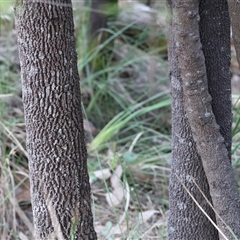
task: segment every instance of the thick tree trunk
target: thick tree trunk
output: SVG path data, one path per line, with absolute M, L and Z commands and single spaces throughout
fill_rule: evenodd
M 215 223 L 215 214 L 193 181 L 194 180 L 211 203 L 211 199 L 207 179 L 203 168 L 201 159 L 197 152 L 196 145 L 193 139 L 191 131 L 184 108 L 182 82 L 178 66 L 179 65 L 178 60 L 173 32 L 171 31 L 168 37 L 169 41 L 168 46 L 170 65 L 171 90 L 172 106 L 172 169 L 169 190 L 170 212 L 168 222 L 168 240 L 181 239 L 208 239 L 215 240 L 219 239 L 218 232 L 196 204 L 184 188 L 182 184 L 188 189 L 192 195 L 208 215 Z
M 202 46 L 200 42 L 199 25 L 199 0 L 193 0 L 189 2 L 174 0 L 173 9 L 174 20 L 173 31 L 176 35 L 176 52 L 178 57 L 180 70 L 183 83 L 184 106 L 197 148 L 198 152 L 202 159 L 203 165 L 208 181 L 211 195 L 215 210 L 217 214 L 217 220 L 218 226 L 228 239 L 235 239 L 231 231 L 239 238 L 240 236 L 240 200 L 236 183 L 234 179 L 231 163 L 229 160 L 229 154 L 226 148 L 224 139 L 220 133 L 220 128 L 213 113 L 211 102 L 211 96 L 209 95 L 204 55 L 202 51 Z
M 77 67 L 77 57 L 75 49 L 73 18 L 71 0 L 66 0 L 35 2 L 25 0 L 17 1 L 15 10 L 21 68 L 22 89 L 27 137 L 27 147 L 29 158 L 32 203 L 35 229 L 35 239 L 69 239 L 70 235 L 75 239 L 97 239 L 93 226 L 93 219 L 91 209 L 90 187 L 87 166 L 87 153 L 84 139 L 83 122 L 81 110 L 81 99 L 79 85 L 79 77 Z

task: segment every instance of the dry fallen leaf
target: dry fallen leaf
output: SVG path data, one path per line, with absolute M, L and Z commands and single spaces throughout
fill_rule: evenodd
M 20 232 L 19 231 L 18 237 L 22 240 L 30 240 L 28 238 L 24 233 Z
M 96 179 L 95 178 L 96 178 L 101 180 L 106 180 L 110 178 L 111 176 L 111 172 L 109 168 L 104 168 L 106 169 L 97 170 L 93 172 L 94 177 L 96 177 L 94 178 L 91 178 L 90 179 L 90 184 L 92 184 Z
M 111 186 L 113 189 L 113 191 L 111 192 L 106 193 L 106 199 L 109 206 L 115 206 L 119 205 L 122 201 L 124 194 L 124 189 L 122 183 L 121 178 L 123 171 L 121 166 L 119 165 L 116 169 L 112 175 L 110 179 Z
M 161 213 L 159 211 L 155 210 L 149 210 L 139 213 L 140 216 L 138 217 L 144 221 L 142 222 L 146 222 L 156 213 Z
M 109 168 L 104 169 L 95 171 L 94 172 L 94 173 L 97 178 L 102 180 L 106 180 L 111 177 L 111 172 Z
M 91 133 L 93 135 L 95 135 L 99 132 L 97 128 L 96 130 L 96 128 L 93 124 L 93 123 L 85 119 L 83 121 L 84 129 L 85 131 Z

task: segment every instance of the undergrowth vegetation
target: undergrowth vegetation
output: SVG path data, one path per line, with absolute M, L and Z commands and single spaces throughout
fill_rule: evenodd
M 78 65 L 81 81 L 82 102 L 84 119 L 84 126 L 88 151 L 88 165 L 92 190 L 93 209 L 95 226 L 99 239 L 166 239 L 166 224 L 168 205 L 168 180 L 170 172 L 171 136 L 171 120 L 170 99 L 168 77 L 168 64 L 166 60 L 166 40 L 162 29 L 153 33 L 160 39 L 162 44 L 152 48 L 144 46 L 144 40 L 151 37 L 152 32 L 147 27 L 142 29 L 138 36 L 130 37 L 123 33 L 138 23 L 133 22 L 123 25 L 121 29 L 117 28 L 115 23 L 110 23 L 111 27 L 101 31 L 108 31 L 112 34 L 105 42 L 92 49 L 88 48 L 87 33 L 87 20 L 89 16 L 89 9 L 78 2 L 74 4 L 74 14 L 76 29 L 76 44 L 78 56 Z M 25 142 L 25 129 L 23 109 L 21 98 L 20 69 L 12 8 L 11 4 L 3 5 L 1 2 L 0 9 L 0 137 L 0 236 L 4 239 L 33 239 L 33 227 L 30 197 L 26 149 Z M 236 170 L 239 168 L 239 105 L 237 101 L 234 106 L 233 151 L 233 164 Z M 97 56 L 101 57 L 102 51 L 108 51 L 108 57 L 102 69 L 94 72 L 91 68 L 91 61 Z M 154 14 L 161 12 L 162 8 L 156 3 L 154 7 Z

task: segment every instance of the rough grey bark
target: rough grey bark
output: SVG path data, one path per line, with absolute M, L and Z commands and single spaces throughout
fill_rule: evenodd
M 70 0 L 47 1 L 25 1 L 17 1 L 15 10 L 21 68 L 22 91 L 25 114 L 27 141 L 27 149 L 29 157 L 29 163 L 32 203 L 35 231 L 35 239 L 70 239 L 70 231 L 74 239 L 97 239 L 93 226 L 93 219 L 91 209 L 90 187 L 87 166 L 87 153 L 84 139 L 83 122 L 81 110 L 81 98 L 79 86 L 79 77 L 77 67 L 77 58 L 75 47 L 72 7 Z
M 217 215 L 217 220 L 218 226 L 229 239 L 236 239 L 224 224 L 225 222 L 239 239 L 240 236 L 240 201 L 237 186 L 235 182 L 231 165 L 226 147 L 224 143 L 224 139 L 220 133 L 220 128 L 216 121 L 211 104 L 211 97 L 208 91 L 207 79 L 204 55 L 202 51 L 202 46 L 200 42 L 199 25 L 199 0 L 188 1 L 190 2 L 174 0 L 173 9 L 174 20 L 173 29 L 176 35 L 176 53 L 178 57 L 180 71 L 183 83 L 184 106 L 194 139 L 196 143 L 198 152 L 201 157 L 210 188 L 211 197 L 216 211 L 223 221 Z
M 229 11 L 231 19 L 232 31 L 233 39 L 236 51 L 237 59 L 239 66 L 240 69 L 240 30 L 239 26 L 240 16 L 240 1 L 238 0 L 228 0 Z
M 211 201 L 208 184 L 202 164 L 201 159 L 197 152 L 196 145 L 193 139 L 192 134 L 186 115 L 183 104 L 183 95 L 182 82 L 178 66 L 179 65 L 174 38 L 174 32 L 170 31 L 168 38 L 170 70 L 172 109 L 172 167 L 169 190 L 170 189 L 169 195 L 170 209 L 168 223 L 168 240 L 181 239 L 208 239 L 215 240 L 219 239 L 218 232 L 202 212 L 183 187 L 182 182 L 191 193 L 200 205 L 215 223 L 215 214 L 207 202 L 194 183 L 193 178 L 207 198 Z M 182 184 L 177 177 L 177 176 L 181 179 Z
M 229 160 L 230 158 L 231 160 L 232 126 L 231 91 L 230 62 L 231 58 L 230 45 L 230 19 L 228 9 L 227 0 L 218 0 L 216 5 L 216 0 L 200 0 L 199 11 L 200 20 L 199 23 L 199 28 L 202 47 L 204 56 L 208 82 L 208 89 L 212 99 L 212 104 L 213 112 L 215 116 L 217 124 L 220 126 L 220 133 L 224 138 L 226 147 L 228 151 Z

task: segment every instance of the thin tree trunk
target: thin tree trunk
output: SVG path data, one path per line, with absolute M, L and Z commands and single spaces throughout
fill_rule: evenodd
M 183 95 L 182 82 L 178 66 L 178 58 L 176 53 L 176 49 L 174 37 L 174 32 L 170 31 L 168 38 L 168 49 L 170 64 L 171 91 L 172 105 L 172 167 L 169 191 L 170 210 L 168 222 L 168 240 L 181 239 L 208 239 L 215 240 L 219 239 L 218 232 L 199 208 L 188 193 L 187 193 L 182 184 L 187 188 L 200 205 L 215 223 L 215 214 L 193 181 L 193 178 L 210 202 L 211 200 L 208 184 L 202 164 L 201 159 L 197 152 L 196 147 L 186 115 L 183 104 Z M 180 182 L 178 178 L 180 178 L 182 182 Z
M 109 3 L 109 0 L 104 0 L 100 1 L 96 0 L 92 0 L 91 7 L 91 11 L 89 21 L 89 32 L 91 41 L 93 41 L 94 38 L 99 38 L 99 44 L 104 42 L 105 39 L 106 41 L 106 36 L 105 38 L 103 37 L 104 33 L 99 31 L 104 28 L 106 29 L 107 27 L 107 23 L 108 19 L 106 5 L 107 7 L 107 3 Z M 99 34 L 103 35 L 99 37 L 98 36 Z
M 217 124 L 220 126 L 220 133 L 224 138 L 226 147 L 228 151 L 229 160 L 231 157 L 232 135 L 232 119 L 231 96 L 231 88 L 230 65 L 231 56 L 230 47 L 230 19 L 228 9 L 227 0 L 217 0 L 217 4 L 215 0 L 200 0 L 199 11 L 200 20 L 199 25 L 200 35 L 203 53 L 205 58 L 205 63 L 208 82 L 208 89 L 212 99 L 212 104 L 213 112 L 215 116 Z
M 79 86 L 79 77 L 77 67 L 77 58 L 75 47 L 72 7 L 70 0 L 47 1 L 17 1 L 15 10 L 21 68 L 22 91 L 25 114 L 27 141 L 27 148 L 29 159 L 32 204 L 35 230 L 35 239 L 69 239 L 70 235 L 75 239 L 97 239 L 93 226 L 93 219 L 91 209 L 90 187 L 87 166 L 87 153 L 84 139 L 83 122 L 81 110 L 81 98 Z
M 104 69 L 107 65 L 111 56 L 112 52 L 112 48 L 115 41 L 111 41 L 107 45 L 106 42 L 111 36 L 111 32 L 106 28 L 109 28 L 108 23 L 111 19 L 115 21 L 118 11 L 118 0 L 91 0 L 91 10 L 89 20 L 89 29 L 88 34 L 89 46 L 89 50 L 96 50 L 96 47 L 102 45 L 100 44 L 105 44 L 104 48 L 91 60 L 90 65 L 91 69 L 96 72 L 97 71 Z
M 233 39 L 236 51 L 237 59 L 239 66 L 240 69 L 240 30 L 239 26 L 240 18 L 240 1 L 238 0 L 228 0 L 229 11 L 231 19 L 232 31 Z
M 208 92 L 207 77 L 206 72 L 205 61 L 200 41 L 199 28 L 199 0 L 193 0 L 189 2 L 174 0 L 173 14 L 175 17 L 175 21 L 173 30 L 176 35 L 176 50 L 179 62 L 179 67 L 183 82 L 184 105 L 187 116 L 197 147 L 198 152 L 201 157 L 206 175 L 209 183 L 210 191 L 217 217 L 218 226 L 229 239 L 236 239 L 226 225 L 231 229 L 238 238 L 240 237 L 240 201 L 237 186 L 233 176 L 233 172 L 226 147 L 224 139 L 220 133 L 220 128 L 216 122 L 211 105 L 211 97 Z

